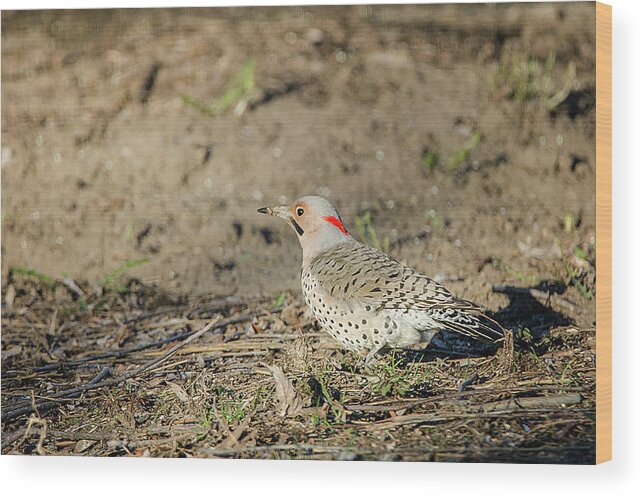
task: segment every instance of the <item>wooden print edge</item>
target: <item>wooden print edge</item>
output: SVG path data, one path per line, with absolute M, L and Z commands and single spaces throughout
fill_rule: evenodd
M 596 350 L 596 463 L 601 463 L 612 459 L 612 349 L 611 345 L 612 327 L 612 160 L 612 8 L 608 5 L 596 2 L 596 162 Z

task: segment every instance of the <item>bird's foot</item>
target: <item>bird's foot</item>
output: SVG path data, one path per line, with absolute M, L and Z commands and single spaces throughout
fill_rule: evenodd
M 367 354 L 361 361 L 360 366 L 361 366 L 369 370 L 375 362 L 378 357 L 379 352 L 385 347 L 380 345 L 379 347 L 375 347 L 370 350 Z

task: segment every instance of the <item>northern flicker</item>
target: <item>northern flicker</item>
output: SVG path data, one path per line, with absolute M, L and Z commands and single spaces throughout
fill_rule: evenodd
M 323 329 L 350 350 L 367 350 L 366 363 L 370 362 L 383 347 L 397 348 L 430 341 L 438 331 L 448 330 L 480 340 L 495 341 L 503 336 L 503 328 L 474 303 L 454 297 L 443 285 L 409 267 L 403 265 L 385 253 L 362 243 L 352 237 L 346 229 L 336 208 L 327 199 L 317 196 L 304 196 L 288 206 L 263 207 L 257 211 L 286 220 L 296 232 L 303 251 L 301 278 L 302 288 L 306 303 Z

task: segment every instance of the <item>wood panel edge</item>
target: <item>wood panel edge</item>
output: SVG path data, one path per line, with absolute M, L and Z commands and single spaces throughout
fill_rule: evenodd
M 612 459 L 612 271 L 612 7 L 596 1 L 595 27 L 596 31 L 596 223 L 596 381 L 596 463 L 602 463 Z

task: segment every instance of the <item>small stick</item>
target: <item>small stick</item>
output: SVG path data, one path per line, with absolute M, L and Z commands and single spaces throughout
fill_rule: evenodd
M 164 339 L 162 340 L 143 344 L 120 350 L 111 351 L 89 356 L 74 360 L 65 362 L 60 362 L 31 369 L 36 372 L 40 372 L 58 369 L 62 367 L 79 365 L 87 362 L 109 358 L 120 358 L 126 355 L 151 348 L 160 347 L 171 342 L 187 338 L 196 331 L 187 331 Z M 233 317 L 219 323 L 213 330 L 221 330 L 229 325 L 248 322 L 262 313 L 255 314 L 246 314 Z
M 520 416 L 534 416 L 551 415 L 553 412 L 560 416 L 566 411 L 560 409 L 561 404 L 556 402 L 556 408 L 526 408 L 522 409 L 514 405 L 505 410 L 499 408 L 497 409 L 472 411 L 453 414 L 446 413 L 442 415 L 436 414 L 408 414 L 369 423 L 356 422 L 357 425 L 362 425 L 364 429 L 370 430 L 407 425 L 432 424 L 442 423 L 454 420 L 462 420 L 466 418 L 472 418 L 476 419 L 485 418 L 497 418 L 501 416 L 513 417 L 516 413 Z M 570 411 L 573 413 L 585 413 L 594 411 L 590 409 Z M 509 404 L 505 401 L 505 405 Z
M 211 456 L 228 456 L 246 452 L 259 452 L 282 451 L 309 451 L 322 453 L 345 452 L 351 452 L 369 454 L 374 451 L 367 448 L 348 448 L 344 446 L 325 446 L 310 444 L 276 444 L 274 445 L 248 446 L 243 446 L 232 448 L 222 448 L 212 447 L 201 448 L 199 451 L 204 454 Z
M 449 392 L 441 395 L 409 401 L 362 404 L 354 404 L 344 405 L 344 408 L 349 411 L 363 411 L 368 412 L 393 411 L 411 408 L 428 404 L 435 403 L 452 399 L 461 399 L 465 397 L 472 397 L 484 395 L 515 394 L 531 394 L 546 391 L 553 391 L 557 392 L 562 391 L 570 392 L 579 391 L 587 391 L 587 388 L 575 387 L 566 387 L 551 385 L 544 385 L 531 388 L 509 388 L 501 389 L 481 388 L 459 392 Z
M 107 447 L 113 450 L 122 449 L 128 450 L 141 448 L 158 446 L 177 442 L 188 438 L 199 433 L 187 432 L 173 437 L 157 439 L 148 439 L 135 441 L 119 440 L 111 440 L 107 441 Z
M 34 428 L 24 427 L 9 435 L 2 443 L 3 450 L 25 435 L 39 435 L 42 439 L 43 433 L 47 437 L 76 441 L 85 440 L 106 442 L 110 448 L 114 449 L 126 447 L 131 448 L 136 448 L 169 443 L 186 438 L 190 436 L 199 434 L 199 432 L 193 431 L 185 432 L 173 437 L 159 439 L 134 441 L 120 440 L 114 440 L 114 433 L 96 433 L 68 432 L 57 430 L 41 428 Z
M 63 279 L 63 284 L 68 287 L 71 291 L 81 298 L 86 298 L 86 295 L 84 291 L 70 278 L 67 278 Z
M 222 325 L 224 322 L 218 323 L 218 319 L 215 319 L 201 329 L 174 346 L 164 354 L 135 369 L 120 375 L 112 379 L 94 383 L 90 383 L 58 392 L 58 393 L 51 395 L 51 398 L 67 398 L 72 397 L 86 391 L 117 385 L 127 380 L 137 376 L 166 361 L 180 349 L 197 339 L 217 325 Z M 34 406 L 41 410 L 43 403 L 38 403 L 35 405 L 31 405 L 6 411 L 2 413 L 1 420 L 4 421 L 12 420 L 20 416 L 34 411 Z M 47 402 L 56 404 L 55 400 L 53 402 Z
M 56 401 L 48 400 L 36 402 L 34 398 L 30 405 L 19 407 L 2 414 L 2 421 L 9 420 L 28 413 L 36 412 L 38 413 L 48 411 L 60 405 L 60 400 Z M 109 367 L 103 367 L 99 373 L 87 384 L 90 385 L 94 385 L 99 383 L 111 374 Z M 74 399 L 80 397 L 80 392 L 73 392 L 66 396 L 53 395 L 52 398 L 58 397 L 62 399 Z M 5 420 L 5 414 L 7 417 Z
M 480 411 L 485 412 L 523 410 L 551 408 L 574 405 L 581 402 L 583 397 L 578 393 L 568 393 L 548 396 L 524 397 L 516 397 L 505 400 L 496 401 L 480 405 Z

